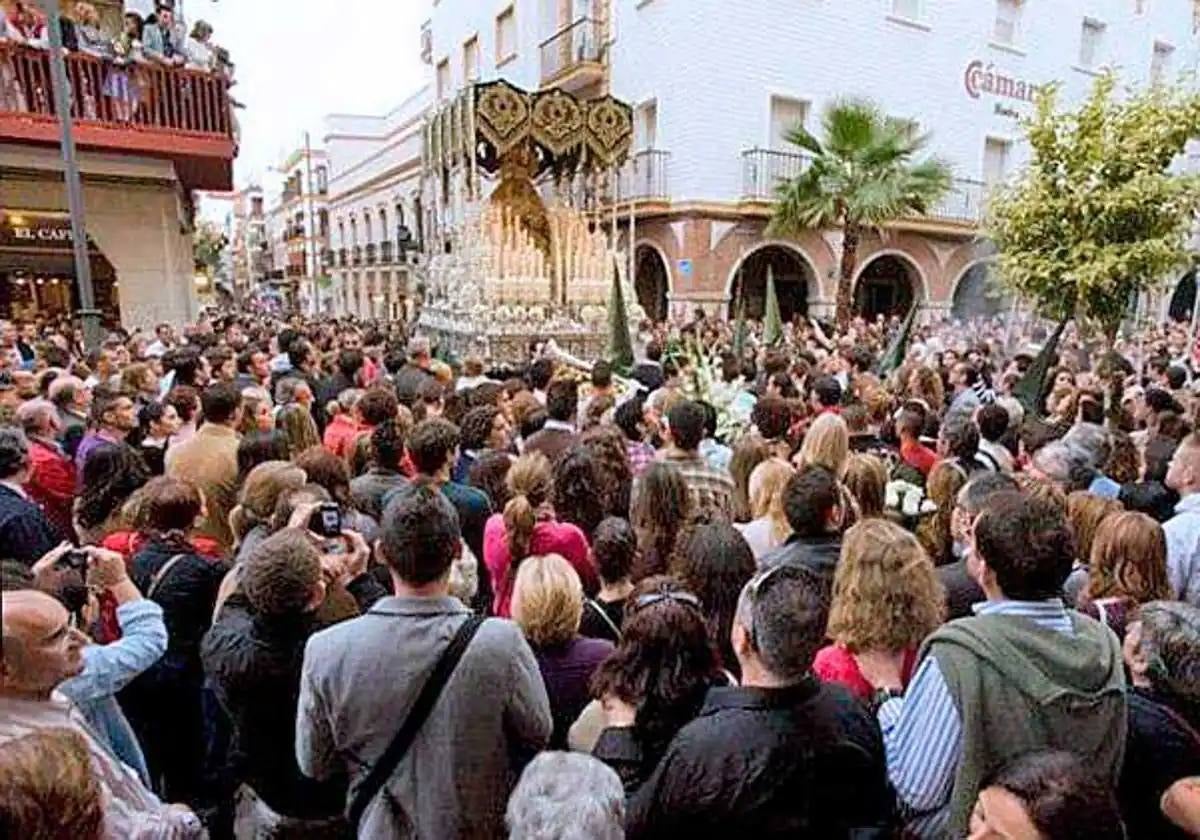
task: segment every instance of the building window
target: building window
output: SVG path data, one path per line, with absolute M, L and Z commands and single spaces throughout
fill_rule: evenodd
M 994 40 L 1000 44 L 1013 45 L 1019 42 L 1023 0 L 997 0 L 996 13 L 993 36 Z
M 474 36 L 464 43 L 463 52 L 464 78 L 468 83 L 477 81 L 479 79 L 480 67 L 480 48 L 478 36 Z
M 320 166 L 316 169 L 317 187 L 317 191 L 322 194 L 328 193 L 328 174 L 326 166 Z
M 1172 70 L 1173 56 L 1175 49 L 1172 45 L 1160 42 L 1155 42 L 1150 71 L 1150 81 L 1155 84 L 1166 81 Z
M 397 235 L 401 227 L 405 226 L 405 213 L 403 205 L 401 202 L 397 201 L 395 205 L 395 215 L 397 227 Z
M 985 142 L 984 157 L 983 180 L 989 187 L 1002 182 L 1007 174 L 1011 145 L 1010 141 L 994 138 L 987 138 Z
M 517 33 L 515 11 L 515 7 L 511 6 L 499 14 L 496 19 L 496 64 L 504 63 L 517 55 Z
M 436 73 L 437 94 L 439 101 L 443 101 L 449 98 L 451 86 L 451 75 L 449 59 L 445 59 L 438 63 Z
M 770 103 L 770 148 L 777 151 L 798 152 L 797 148 L 787 141 L 787 136 L 794 127 L 806 124 L 809 106 L 807 102 L 795 99 L 779 96 L 772 96 Z
M 657 148 L 657 101 L 651 101 L 637 107 L 634 126 L 635 138 L 635 148 L 640 150 Z
M 1105 28 L 1104 23 L 1091 19 L 1084 19 L 1082 26 L 1079 56 L 1079 67 L 1090 68 L 1096 66 L 1101 50 Z
M 922 0 L 892 0 L 892 11 L 893 15 L 910 20 L 920 20 L 922 12 Z

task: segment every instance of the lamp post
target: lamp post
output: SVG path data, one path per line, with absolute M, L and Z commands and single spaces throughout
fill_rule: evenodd
M 49 40 L 49 61 L 53 94 L 61 135 L 61 152 L 64 165 L 64 175 L 71 225 L 76 282 L 78 287 L 80 306 L 78 313 L 82 328 L 85 347 L 90 351 L 98 349 L 102 339 L 100 312 L 95 306 L 95 298 L 89 261 L 82 189 L 74 141 L 71 111 L 71 91 L 67 76 L 61 33 L 61 17 L 57 0 L 40 0 L 46 14 Z

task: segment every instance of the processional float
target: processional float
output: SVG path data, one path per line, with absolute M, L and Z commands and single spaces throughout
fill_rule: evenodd
M 558 88 L 529 93 L 503 81 L 473 85 L 435 112 L 424 125 L 422 203 L 432 211 L 426 246 L 429 257 L 419 320 L 420 330 L 456 356 L 475 352 L 498 363 L 527 360 L 532 344 L 551 340 L 564 352 L 586 360 L 603 355 L 607 338 L 607 306 L 615 279 L 625 287 L 626 317 L 635 323 L 642 316 L 626 274 L 626 254 L 618 248 L 614 200 L 611 219 L 602 208 L 602 195 L 615 199 L 617 176 L 632 147 L 632 108 L 610 96 L 584 101 Z

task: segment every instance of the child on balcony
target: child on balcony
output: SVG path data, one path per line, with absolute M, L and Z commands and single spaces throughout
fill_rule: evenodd
M 142 61 L 142 40 L 143 21 L 137 12 L 126 12 L 123 21 L 123 30 L 113 43 L 114 61 L 104 85 L 104 93 L 111 100 L 114 117 L 120 122 L 130 122 L 136 114 L 141 95 L 136 76 L 138 63 Z

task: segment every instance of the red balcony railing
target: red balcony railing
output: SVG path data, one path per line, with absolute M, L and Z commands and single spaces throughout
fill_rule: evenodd
M 203 159 L 222 160 L 229 171 L 236 152 L 233 121 L 226 81 L 222 76 L 146 63 L 121 66 L 83 53 L 72 53 L 65 58 L 68 81 L 72 91 L 71 112 L 76 125 L 76 141 L 79 147 L 173 158 L 182 163 L 180 175 L 199 182 L 188 186 L 209 189 L 228 189 L 231 185 L 222 185 L 224 172 L 204 171 Z M 59 138 L 48 51 L 0 41 L 0 140 L 57 143 Z

